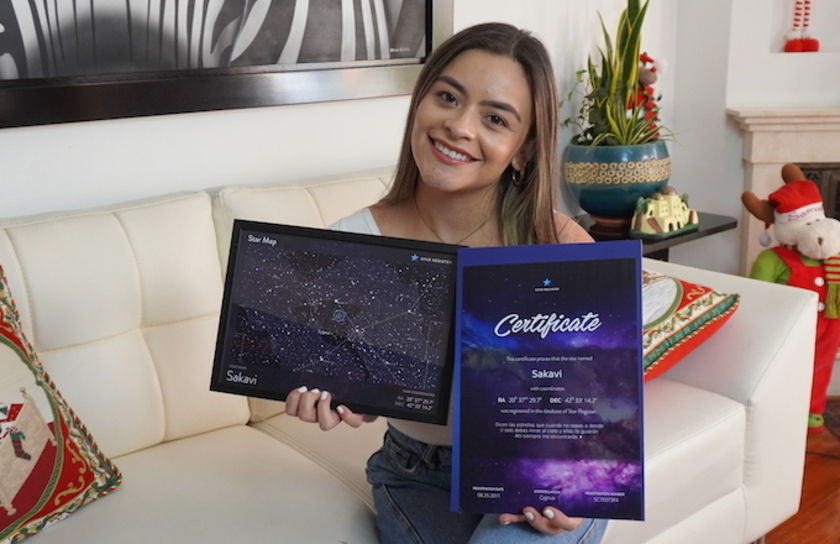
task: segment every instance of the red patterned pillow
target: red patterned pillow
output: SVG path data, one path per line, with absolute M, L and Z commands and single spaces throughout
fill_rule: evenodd
M 739 305 L 740 296 L 736 294 L 724 294 L 710 288 L 647 270 L 643 270 L 643 335 L 644 379 L 648 381 L 662 374 L 671 368 L 687 354 L 714 334 L 731 316 Z
M 74 414 L 40 363 L 32 347 L 25 338 L 14 302 L 9 293 L 5 274 L 0 266 L 0 544 L 18 542 L 67 516 L 82 506 L 114 490 L 121 482 L 121 473 L 100 451 L 85 427 Z

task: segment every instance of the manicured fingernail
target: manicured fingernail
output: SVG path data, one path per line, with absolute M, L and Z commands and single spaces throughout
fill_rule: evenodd
M 336 409 L 337 412 L 342 415 L 345 413 L 345 409 L 344 406 L 338 406 Z
M 307 392 L 307 390 L 308 390 L 306 386 L 302 386 L 297 389 L 298 392 L 303 393 Z
M 320 400 L 324 400 L 328 397 L 329 393 L 326 391 L 322 391 L 320 395 Z
M 530 521 L 533 521 L 535 517 L 534 516 L 531 512 L 527 512 L 523 515 Z
M 316 388 L 315 388 L 311 390 L 312 393 L 316 393 L 316 394 L 320 393 L 320 389 Z
M 554 512 L 548 508 L 545 508 L 542 513 L 545 518 L 549 519 L 553 519 L 555 516 Z

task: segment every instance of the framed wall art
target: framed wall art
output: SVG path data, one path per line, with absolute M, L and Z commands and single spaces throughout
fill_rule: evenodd
M 0 0 L 0 128 L 68 122 L 387 96 L 409 94 L 428 52 L 452 33 L 452 0 Z

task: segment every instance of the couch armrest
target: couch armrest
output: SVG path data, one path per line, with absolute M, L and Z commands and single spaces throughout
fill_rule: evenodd
M 740 307 L 715 336 L 700 346 L 666 374 L 669 379 L 726 396 L 744 404 L 747 412 L 744 490 L 748 506 L 745 542 L 756 540 L 773 528 L 778 521 L 793 514 L 798 510 L 801 491 L 817 318 L 817 295 L 809 291 L 746 278 L 646 259 L 644 264 L 646 268 L 729 293 L 741 294 Z

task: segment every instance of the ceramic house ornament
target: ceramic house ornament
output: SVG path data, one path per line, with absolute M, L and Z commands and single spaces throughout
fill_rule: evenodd
M 687 195 L 679 196 L 673 187 L 667 186 L 647 198 L 642 197 L 638 199 L 630 230 L 630 234 L 637 237 L 650 238 L 665 237 L 690 231 L 699 228 L 699 216 L 697 211 L 689 208 Z

